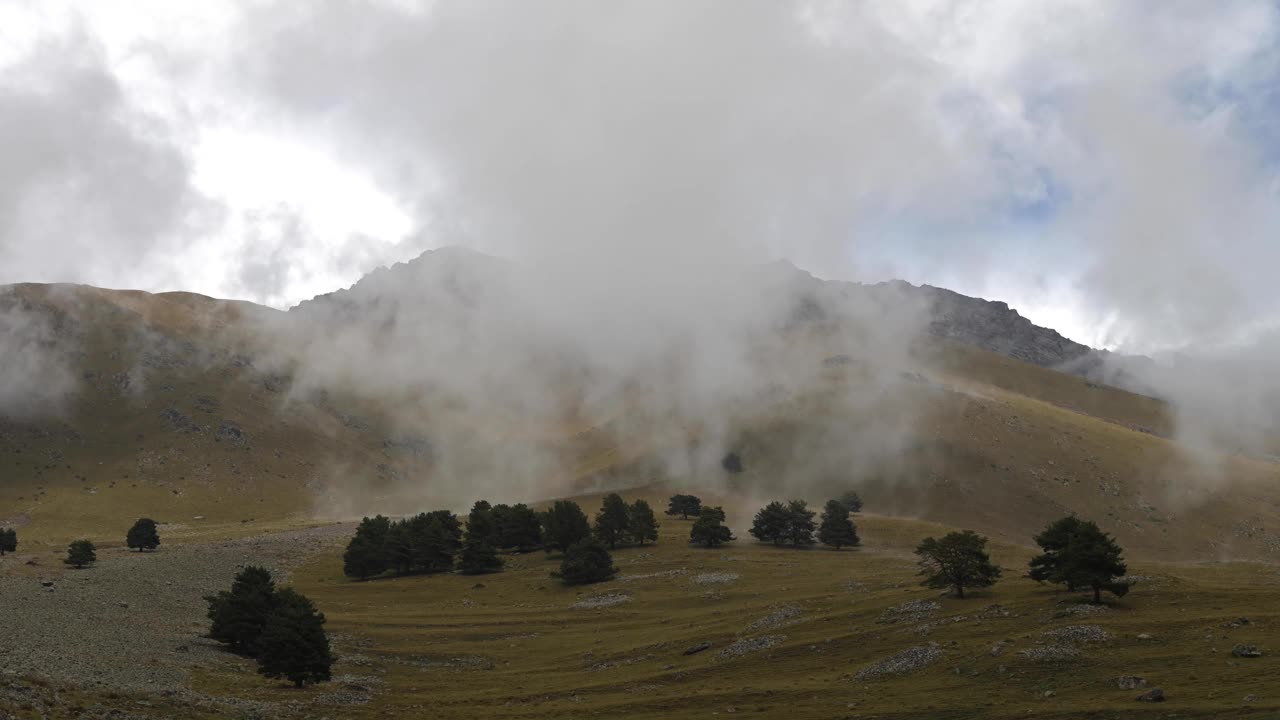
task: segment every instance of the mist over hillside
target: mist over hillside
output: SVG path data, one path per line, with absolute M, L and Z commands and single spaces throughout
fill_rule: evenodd
M 340 517 L 441 503 L 464 507 L 476 497 L 496 494 L 526 500 L 665 482 L 745 494 L 830 492 L 853 486 L 880 497 L 881 511 L 949 521 L 961 512 L 989 532 L 1019 533 L 1060 509 L 1084 509 L 1125 497 L 1111 523 L 1119 533 L 1140 533 L 1154 513 L 1198 516 L 1206 528 L 1185 552 L 1214 555 L 1258 489 L 1278 476 L 1265 448 L 1276 437 L 1214 423 L 1211 434 L 1188 435 L 1178 404 L 1116 387 L 1156 366 L 1153 361 L 1097 352 L 1029 322 L 1006 305 L 901 282 L 869 285 L 818 279 L 786 262 L 720 266 L 713 275 L 672 273 L 616 282 L 609 293 L 600 278 L 556 275 L 535 263 L 501 259 L 460 248 L 444 248 L 372 273 L 352 285 L 282 311 L 180 293 L 155 295 L 72 286 L 10 286 L 0 295 L 12 336 L 3 433 L 22 514 L 38 513 L 49 489 L 180 497 L 199 513 L 248 518 L 304 513 Z M 1025 509 L 999 495 L 1024 486 Z M 1143 547 L 1158 548 L 1166 541 L 1147 535 Z M 1028 399 L 1044 408 L 1018 409 Z

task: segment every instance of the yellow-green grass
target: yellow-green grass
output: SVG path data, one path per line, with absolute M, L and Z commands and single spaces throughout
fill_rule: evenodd
M 338 555 L 319 556 L 296 573 L 294 583 L 325 611 L 341 657 L 336 672 L 376 677 L 374 702 L 331 714 L 346 717 L 428 716 L 445 718 L 692 717 L 744 712 L 767 717 L 983 718 L 1257 717 L 1280 715 L 1274 651 L 1280 646 L 1275 597 L 1280 578 L 1273 565 L 1131 563 L 1131 572 L 1152 577 L 1096 617 L 1060 617 L 1065 609 L 1086 599 L 1020 578 L 1030 551 L 1022 546 L 995 545 L 994 558 L 1008 568 L 1003 582 L 960 601 L 919 586 L 910 550 L 922 537 L 948 530 L 934 524 L 869 515 L 857 518 L 865 545 L 857 550 L 797 550 L 757 544 L 744 532 L 749 517 L 731 511 L 738 541 L 712 551 L 686 545 L 689 522 L 665 518 L 658 545 L 616 551 L 621 579 L 588 587 L 566 588 L 549 576 L 559 562 L 540 553 L 508 557 L 508 570 L 494 575 L 413 577 L 357 582 L 343 578 Z M 1018 651 L 1037 647 L 1045 631 L 1072 624 L 1097 624 L 1111 634 L 1109 642 L 1081 644 L 1081 660 L 1053 663 L 1032 662 Z M 210 672 L 197 677 L 197 689 L 263 700 L 298 699 L 295 691 L 245 673 Z M 857 671 L 896 652 L 937 641 L 945 655 L 933 665 L 906 675 L 866 681 L 855 679 Z M 890 624 L 877 623 L 885 609 L 918 599 L 937 599 L 944 606 L 931 620 Z M 778 646 L 730 660 L 718 654 L 738 637 L 786 635 Z M 1121 675 L 1139 675 L 1170 697 L 1161 707 L 1135 702 L 1140 691 L 1116 688 L 1114 680 Z M 802 614 L 781 628 L 750 630 L 749 625 L 783 605 L 796 605 Z M 604 609 L 572 609 L 574 602 L 609 593 L 625 593 L 630 601 Z M 1246 661 L 1229 655 L 1234 643 L 1258 644 L 1268 655 Z M 701 573 L 737 573 L 734 583 L 698 585 L 692 581 Z M 685 657 L 685 648 L 710 640 L 711 650 Z M 1239 616 L 1249 616 L 1251 625 L 1228 627 Z M 1012 640 L 996 657 L 993 644 Z

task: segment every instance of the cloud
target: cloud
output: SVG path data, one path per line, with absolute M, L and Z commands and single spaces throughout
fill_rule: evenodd
M 181 145 L 158 119 L 136 109 L 116 76 L 107 65 L 100 46 L 77 25 L 63 34 L 43 34 L 27 56 L 0 69 L 0 155 L 5 160 L 0 166 L 0 282 L 55 280 L 115 284 L 154 284 L 162 277 L 172 282 L 174 270 L 165 255 L 181 249 L 181 237 L 217 223 L 219 209 L 192 191 L 189 182 L 191 166 Z

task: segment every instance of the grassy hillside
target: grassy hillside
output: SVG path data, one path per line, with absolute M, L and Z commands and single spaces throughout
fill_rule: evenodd
M 900 371 L 876 375 L 836 336 L 797 330 L 775 372 L 795 389 L 729 408 L 723 429 L 648 412 L 639 386 L 587 411 L 558 418 L 468 407 L 447 396 L 362 397 L 347 387 L 298 383 L 298 360 L 280 351 L 267 330 L 284 326 L 281 312 L 178 292 L 158 295 L 71 286 L 14 286 L 1 300 L 44 319 L 48 356 L 57 359 L 72 382 L 51 413 L 11 415 L 0 422 L 0 524 L 17 525 L 27 542 L 57 545 L 83 534 L 113 542 L 122 534 L 121 517 L 154 516 L 175 537 L 215 537 L 308 520 L 317 514 L 346 516 L 410 506 L 466 506 L 476 494 L 504 494 L 513 501 L 658 482 L 759 494 L 826 493 L 857 487 L 875 511 L 977 529 L 1016 544 L 1049 519 L 1073 510 L 1095 518 L 1140 556 L 1169 560 L 1274 559 L 1280 548 L 1280 465 L 1239 457 L 1192 455 L 1169 438 L 1175 430 L 1168 407 L 1155 400 L 939 339 L 921 339 Z M 746 472 L 724 473 L 714 461 L 729 449 L 740 454 Z M 590 394 L 570 377 L 559 379 L 555 392 L 568 399 Z M 438 449 L 448 450 L 447 467 L 438 463 Z M 702 465 L 673 461 L 700 456 Z
M 753 500 L 726 497 L 738 541 L 713 551 L 687 546 L 688 522 L 664 518 L 658 545 L 615 552 L 621 575 L 614 582 L 568 589 L 547 576 L 558 562 L 539 553 L 508 557 L 508 571 L 495 575 L 416 577 L 359 582 L 344 579 L 337 555 L 321 555 L 300 570 L 294 582 L 325 611 L 342 659 L 336 669 L 349 683 L 373 689 L 372 702 L 343 709 L 343 718 L 422 714 L 458 718 L 689 717 L 737 713 L 804 718 L 955 718 L 1270 717 L 1280 711 L 1270 650 L 1280 641 L 1272 600 L 1280 579 L 1269 565 L 1131 563 L 1131 573 L 1142 577 L 1132 594 L 1102 609 L 1081 604 L 1085 596 L 1052 590 L 1019 577 L 1029 555 L 1024 547 L 997 544 L 993 557 L 1008 568 L 1004 582 L 962 601 L 919 587 L 910 550 L 920 538 L 947 530 L 931 523 L 869 515 L 857 518 L 864 545 L 852 551 L 796 550 L 760 545 L 744 536 Z M 289 701 L 296 693 L 256 677 L 223 669 L 198 676 L 197 689 L 267 702 Z M 860 676 L 870 666 L 914 647 L 933 661 L 907 673 Z M 1135 702 L 1140 690 L 1116 687 L 1120 676 L 1140 676 L 1169 695 L 1163 706 Z M 1258 659 L 1233 659 L 1229 651 L 1235 643 L 1259 644 L 1269 653 Z M 1067 660 L 1042 660 L 1047 648 L 1079 655 Z M 657 504 L 669 490 L 657 488 L 642 493 Z M 686 656 L 686 649 L 709 641 L 707 650 Z M 597 498 L 582 499 L 592 511 Z

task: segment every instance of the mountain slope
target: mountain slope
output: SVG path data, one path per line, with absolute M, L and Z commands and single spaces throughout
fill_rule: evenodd
M 461 508 L 479 495 L 523 501 L 656 482 L 740 492 L 745 496 L 821 495 L 854 486 L 878 510 L 978 529 L 1017 544 L 1050 518 L 1074 511 L 1097 519 L 1135 552 L 1149 557 L 1274 559 L 1280 548 L 1280 468 L 1274 463 L 1189 450 L 1178 445 L 1173 413 L 1164 402 L 1047 368 L 1094 357 L 1056 334 L 1035 327 L 1005 306 L 899 282 L 872 286 L 821 281 L 780 263 L 730 277 L 751 296 L 741 316 L 713 306 L 708 321 L 666 325 L 620 327 L 609 315 L 550 316 L 524 293 L 534 280 L 512 263 L 453 248 L 372 274 L 353 286 L 283 312 L 183 293 L 150 294 L 72 286 L 15 285 L 0 291 L 0 322 L 7 323 L 0 426 L 0 521 L 20 525 L 28 540 L 62 542 L 73 535 L 120 536 L 120 516 L 152 515 L 190 536 L 232 534 L 266 523 L 450 505 Z M 720 460 L 736 452 L 746 471 L 726 473 Z

